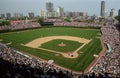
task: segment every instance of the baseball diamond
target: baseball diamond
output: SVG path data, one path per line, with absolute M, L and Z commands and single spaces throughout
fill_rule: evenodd
M 85 70 L 96 57 L 93 55 L 96 55 L 97 56 L 102 49 L 100 38 L 100 30 L 98 29 L 86 29 L 67 27 L 69 28 L 63 27 L 53 27 L 49 28 L 44 28 L 29 30 L 19 31 L 6 33 L 4 34 L 0 34 L 0 39 L 2 43 L 8 44 L 8 46 L 16 49 L 23 52 L 45 60 L 54 60 L 54 64 L 56 64 L 64 68 L 66 68 L 73 71 L 80 72 Z M 58 45 L 62 45 L 62 47 L 60 46 Z M 99 59 L 99 56 L 98 57 Z

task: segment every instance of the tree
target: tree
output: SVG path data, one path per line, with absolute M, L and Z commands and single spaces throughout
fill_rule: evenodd
M 71 17 L 66 17 L 65 16 L 64 21 L 69 22 L 71 22 Z
M 42 17 L 37 16 L 36 18 L 35 16 L 36 21 L 39 22 L 39 23 L 44 21 L 44 18 Z
M 3 20 L 1 21 L 0 22 L 0 26 L 7 26 L 5 25 L 9 26 L 10 25 L 10 21 L 8 20 Z
M 116 16 L 115 19 L 117 19 L 119 22 L 120 24 L 120 16 Z

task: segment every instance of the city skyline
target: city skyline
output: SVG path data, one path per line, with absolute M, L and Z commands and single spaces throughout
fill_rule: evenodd
M 106 5 L 105 7 L 106 7 L 105 11 L 107 12 L 107 15 L 109 15 L 109 13 L 113 7 L 115 11 L 115 15 L 118 15 L 118 11 L 120 8 L 120 4 L 119 6 L 120 0 L 34 0 L 36 1 L 32 0 L 1 0 L 0 3 L 0 14 L 5 13 L 12 13 L 10 14 L 17 13 L 23 13 L 24 15 L 28 15 L 29 12 L 33 12 L 36 14 L 34 15 L 39 15 L 39 11 L 42 9 L 45 9 L 46 8 L 45 4 L 46 6 L 46 2 L 52 2 L 54 4 L 54 8 L 56 11 L 59 6 L 63 7 L 65 12 L 69 11 L 82 12 L 87 12 L 88 15 L 92 15 L 96 14 L 96 15 L 100 16 L 100 12 L 101 6 L 100 8 L 101 4 L 101 1 L 105 1 Z

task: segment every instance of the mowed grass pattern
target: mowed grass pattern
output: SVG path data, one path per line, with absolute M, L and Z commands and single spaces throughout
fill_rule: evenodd
M 99 30 L 86 29 L 88 30 L 84 29 L 76 28 L 68 28 L 60 27 L 56 28 L 57 27 L 53 28 L 45 28 L 30 30 L 16 32 L 4 34 L 0 34 L 0 39 L 4 40 L 1 42 L 4 43 L 12 42 L 11 46 L 10 44 L 9 46 L 24 52 L 29 53 L 36 56 L 41 58 L 47 60 L 53 59 L 55 62 L 55 63 L 59 65 L 70 69 L 76 71 L 83 71 L 90 63 L 94 58 L 93 56 L 94 54 L 98 54 L 102 49 L 100 43 L 100 39 L 96 38 L 97 33 L 101 33 L 100 32 Z M 92 41 L 88 44 L 83 47 L 80 51 L 78 51 L 79 55 L 79 57 L 77 58 L 72 59 L 66 58 L 65 59 L 62 55 L 58 56 L 55 56 L 55 54 L 51 52 L 46 51 L 38 49 L 26 47 L 27 46 L 23 46 L 20 44 L 24 44 L 29 42 L 37 38 L 40 38 L 50 36 L 65 36 L 63 35 L 71 36 L 80 37 L 88 39 L 92 39 Z M 80 52 L 83 52 L 82 55 Z
M 52 40 L 45 43 L 40 46 L 40 48 L 43 48 L 56 51 L 63 52 L 73 52 L 77 49 L 83 44 L 76 41 L 65 40 L 59 39 L 54 39 L 56 40 Z M 62 43 L 66 45 L 67 46 L 58 46 L 60 45 L 57 45 Z

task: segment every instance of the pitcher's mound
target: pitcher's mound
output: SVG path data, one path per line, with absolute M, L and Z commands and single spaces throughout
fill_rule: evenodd
M 67 45 L 62 42 L 59 44 L 58 45 L 58 46 L 63 47 L 65 47 Z

